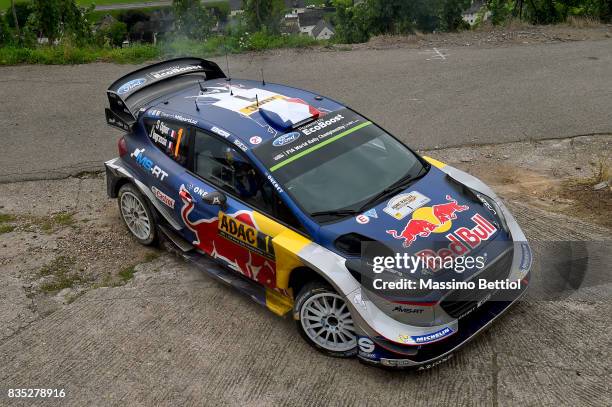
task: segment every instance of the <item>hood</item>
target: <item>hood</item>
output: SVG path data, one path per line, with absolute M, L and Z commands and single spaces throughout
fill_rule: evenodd
M 507 248 L 512 238 L 503 230 L 502 223 L 491 206 L 485 205 L 475 194 L 440 170 L 432 166 L 427 175 L 400 192 L 388 198 L 359 216 L 347 218 L 340 222 L 322 226 L 321 231 L 330 249 L 338 251 L 333 242 L 341 236 L 352 234 L 361 235 L 366 241 L 370 240 L 382 244 L 389 252 L 423 256 L 474 256 L 487 252 L 485 257 L 489 260 L 496 258 Z M 501 243 L 492 245 L 493 241 Z

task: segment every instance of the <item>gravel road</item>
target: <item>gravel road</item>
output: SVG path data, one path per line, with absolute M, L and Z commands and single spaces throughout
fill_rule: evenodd
M 611 343 L 609 333 L 612 322 L 609 228 L 551 210 L 563 180 L 589 176 L 589 169 L 576 164 L 594 159 L 612 143 L 610 136 L 456 149 L 436 150 L 430 154 L 481 176 L 500 193 L 524 229 L 537 255 L 533 279 L 545 285 L 559 277 L 545 262 L 563 254 L 569 241 L 583 241 L 590 252 L 588 267 L 582 271 L 584 284 L 554 299 L 531 296 L 514 308 L 448 362 L 421 373 L 389 372 L 359 364 L 356 360 L 329 359 L 310 348 L 298 335 L 291 320 L 278 318 L 246 297 L 212 279 L 164 251 L 145 249 L 133 242 L 119 219 L 116 202 L 106 199 L 104 177 L 94 175 L 57 180 L 0 184 L 0 212 L 15 217 L 7 222 L 16 229 L 0 237 L 0 405 L 178 405 L 185 406 L 248 405 L 263 406 L 294 405 L 325 406 L 360 405 L 611 406 Z M 74 288 L 60 291 L 40 291 L 49 280 L 49 264 L 62 265 L 55 260 L 76 256 L 68 271 L 79 276 Z M 65 388 L 67 395 L 63 400 L 29 400 L 18 402 L 5 398 L 9 388 Z M 132 276 L 116 285 L 117 272 L 124 266 L 137 263 Z M 610 201 L 610 190 L 595 198 Z M 72 217 L 60 222 L 60 213 L 70 213 Z M 47 219 L 56 219 L 49 227 Z
M 597 41 L 578 41 L 549 44 L 522 44 L 506 47 L 451 47 L 439 50 L 445 59 L 438 58 L 433 50 L 411 48 L 338 50 L 287 50 L 230 56 L 230 72 L 232 76 L 259 79 L 263 67 L 266 80 L 311 89 L 346 103 L 370 117 L 414 147 L 425 148 L 567 137 L 586 134 L 611 132 L 610 111 L 612 104 L 612 39 Z M 100 170 L 103 161 L 115 155 L 118 132 L 106 126 L 103 113 L 106 87 L 121 75 L 133 70 L 134 66 L 97 63 L 77 66 L 21 66 L 0 68 L 1 87 L 0 126 L 5 134 L 0 156 L 0 183 L 18 180 L 56 178 L 83 171 Z M 224 68 L 226 58 L 213 58 Z

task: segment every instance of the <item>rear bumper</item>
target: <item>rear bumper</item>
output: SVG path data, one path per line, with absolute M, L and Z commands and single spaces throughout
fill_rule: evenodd
M 122 168 L 120 158 L 116 158 L 105 162 L 106 183 L 107 187 L 107 194 L 109 198 L 118 198 L 118 187 L 122 181 L 124 179 L 128 176 L 126 174 L 121 172 L 120 168 Z

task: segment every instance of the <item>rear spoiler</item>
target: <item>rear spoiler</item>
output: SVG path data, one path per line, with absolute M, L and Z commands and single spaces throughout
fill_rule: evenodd
M 178 85 L 200 81 L 202 77 L 188 74 L 204 74 L 204 80 L 218 79 L 227 77 L 215 62 L 197 58 L 176 58 L 142 68 L 122 77 L 109 86 L 107 92 L 110 108 L 105 109 L 107 124 L 128 132 L 137 119 L 139 110 L 153 100 L 171 91 Z

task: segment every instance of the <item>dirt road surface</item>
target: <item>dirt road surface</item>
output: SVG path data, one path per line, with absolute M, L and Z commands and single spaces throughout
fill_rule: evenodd
M 278 318 L 246 297 L 206 276 L 163 250 L 146 249 L 133 242 L 118 217 L 117 203 L 106 198 L 103 177 L 97 175 L 59 180 L 0 184 L 0 266 L 0 405 L 258 405 L 460 405 L 507 406 L 511 405 L 596 406 L 612 405 L 611 341 L 612 311 L 609 266 L 598 267 L 605 272 L 598 281 L 567 292 L 556 300 L 533 298 L 515 305 L 506 315 L 446 363 L 423 373 L 390 372 L 362 365 L 355 360 L 330 359 L 314 351 L 298 335 L 291 320 Z M 563 195 L 571 185 L 584 181 L 591 184 L 603 151 L 610 151 L 611 136 L 605 136 L 432 151 L 428 153 L 483 177 L 501 194 L 525 231 L 536 253 L 535 278 L 542 269 L 542 261 L 561 242 L 576 240 L 587 242 L 592 251 L 608 247 L 611 229 L 602 225 L 606 211 L 589 215 L 581 195 Z M 7 400 L 8 388 L 64 388 L 67 394 L 64 400 Z M 609 206 L 611 192 L 607 190 L 589 198 L 592 203 Z

